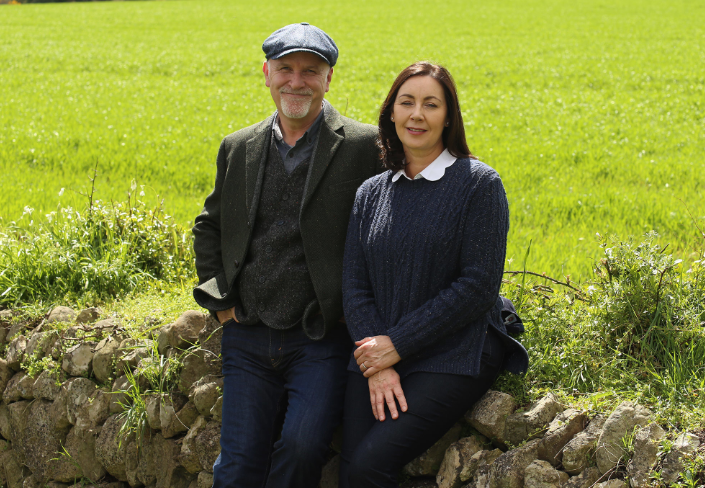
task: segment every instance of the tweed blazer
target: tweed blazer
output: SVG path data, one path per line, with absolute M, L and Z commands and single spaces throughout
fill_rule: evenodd
M 378 132 L 377 126 L 360 123 L 341 115 L 327 102 L 324 119 L 305 185 L 299 216 L 299 223 L 307 264 L 318 302 L 317 307 L 307 309 L 303 318 L 303 327 L 309 337 L 320 340 L 328 330 L 337 325 L 343 315 L 342 300 L 342 262 L 348 222 L 357 189 L 366 179 L 383 171 L 375 142 Z M 233 305 L 237 288 L 234 284 L 246 259 L 257 212 L 272 133 L 273 115 L 259 123 L 226 136 L 221 143 L 217 158 L 217 166 L 214 190 L 206 199 L 202 212 L 196 217 L 193 229 L 198 285 L 194 290 L 194 298 L 199 305 L 212 311 L 229 309 Z

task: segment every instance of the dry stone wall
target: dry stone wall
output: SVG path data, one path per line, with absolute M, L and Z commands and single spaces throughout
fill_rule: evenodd
M 0 358 L 0 485 L 6 487 L 66 487 L 70 486 L 210 488 L 212 481 L 212 466 L 220 450 L 219 442 L 223 384 L 220 359 L 220 327 L 212 318 L 198 311 L 187 311 L 173 323 L 144 333 L 141 339 L 131 338 L 118 319 L 101 317 L 96 308 L 78 312 L 59 306 L 34 328 L 10 321 L 11 311 L 0 311 L 0 343 L 4 354 Z M 592 416 L 563 404 L 551 393 L 525 409 L 518 409 L 515 400 L 505 393 L 489 391 L 439 442 L 404 468 L 407 487 L 474 488 L 645 488 L 656 465 L 665 483 L 675 482 L 683 468 L 683 458 L 702 448 L 698 437 L 692 434 L 670 435 L 672 446 L 666 455 L 661 447 L 667 435 L 645 407 L 625 401 L 609 414 Z M 330 461 L 324 468 L 320 488 L 337 488 L 339 438 L 333 442 Z M 624 438 L 633 439 L 633 449 L 625 456 Z M 136 427 L 137 432 L 125 432 L 125 425 Z

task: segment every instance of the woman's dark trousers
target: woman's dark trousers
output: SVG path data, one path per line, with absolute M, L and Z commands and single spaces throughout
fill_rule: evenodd
M 214 487 L 257 488 L 314 488 L 318 486 L 322 467 L 326 460 L 333 432 L 341 420 L 347 373 L 346 368 L 351 352 L 352 344 L 344 327 L 339 327 L 321 340 L 315 341 L 308 338 L 300 327 L 287 330 L 274 330 L 263 325 L 247 326 L 230 321 L 223 326 L 222 353 L 224 381 L 221 438 L 221 452 L 214 465 Z
M 368 380 L 358 373 L 349 373 L 345 400 L 343 449 L 341 454 L 340 477 L 340 488 L 398 488 L 398 474 L 403 467 L 430 447 L 448 431 L 454 424 L 491 386 L 500 372 L 504 357 L 504 347 L 494 331 L 489 330 L 483 350 L 480 374 L 476 377 L 448 374 L 418 372 L 410 374 L 400 381 L 408 404 L 408 412 L 399 412 L 399 418 L 394 421 L 385 405 L 386 420 L 382 422 L 375 420 L 371 409 Z

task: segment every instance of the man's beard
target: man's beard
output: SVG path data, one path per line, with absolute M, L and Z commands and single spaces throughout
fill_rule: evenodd
M 301 90 L 280 90 L 281 98 L 280 96 L 282 113 L 288 118 L 297 119 L 303 118 L 308 115 L 311 107 L 313 91 L 309 89 L 305 89 Z M 284 95 L 286 93 L 301 95 L 309 95 L 305 98 L 292 100 L 291 98 Z

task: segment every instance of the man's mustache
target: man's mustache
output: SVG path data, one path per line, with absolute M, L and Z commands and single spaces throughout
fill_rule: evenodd
M 294 90 L 290 89 L 286 89 L 282 88 L 284 89 L 280 89 L 280 93 L 283 94 L 303 95 L 312 96 L 313 94 L 313 90 L 309 89 Z

